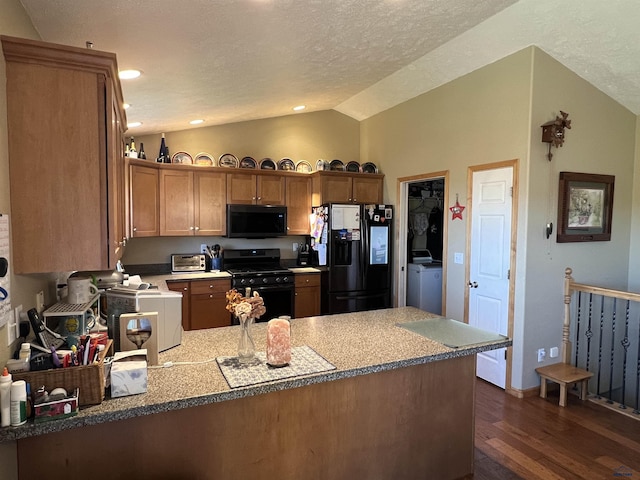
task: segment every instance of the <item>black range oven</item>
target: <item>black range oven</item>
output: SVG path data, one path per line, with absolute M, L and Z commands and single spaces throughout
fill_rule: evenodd
M 280 265 L 280 249 L 242 249 L 232 250 L 224 249 L 224 269 L 231 274 L 232 288 L 243 294 L 248 286 L 263 297 L 267 313 L 256 321 L 263 322 L 284 315 L 293 317 L 294 303 L 294 291 L 295 287 L 293 273 Z M 238 321 L 234 317 L 234 322 Z

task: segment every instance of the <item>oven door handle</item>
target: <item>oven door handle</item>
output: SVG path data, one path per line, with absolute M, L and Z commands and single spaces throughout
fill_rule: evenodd
M 251 286 L 252 291 L 256 291 L 259 293 L 262 291 L 274 291 L 278 290 L 280 291 L 293 290 L 295 286 L 294 284 L 276 284 L 274 285 L 265 285 Z

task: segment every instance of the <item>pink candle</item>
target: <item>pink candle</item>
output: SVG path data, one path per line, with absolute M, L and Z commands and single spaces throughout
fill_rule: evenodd
M 284 319 L 277 318 L 269 321 L 267 325 L 267 364 L 278 367 L 287 365 L 291 360 L 290 322 Z

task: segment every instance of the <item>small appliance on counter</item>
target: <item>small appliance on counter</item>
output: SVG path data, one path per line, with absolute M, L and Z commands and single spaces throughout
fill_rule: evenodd
M 171 267 L 172 273 L 192 273 L 205 272 L 207 269 L 206 256 L 203 254 L 171 254 Z
M 106 292 L 107 314 L 107 324 L 109 337 L 113 339 L 115 351 L 120 351 L 120 315 L 126 313 L 149 312 L 157 312 L 157 326 L 158 330 L 157 343 L 159 352 L 180 345 L 182 337 L 182 294 L 178 292 L 151 289 L 147 290 L 140 290 L 123 287 L 114 287 Z
M 307 243 L 303 243 L 299 244 L 298 248 L 297 263 L 296 261 L 297 266 L 307 266 L 309 267 L 318 265 L 318 252 L 311 248 L 311 242 L 309 237 Z

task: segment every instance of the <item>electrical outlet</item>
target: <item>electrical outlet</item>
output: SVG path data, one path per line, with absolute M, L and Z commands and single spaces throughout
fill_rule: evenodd
M 36 298 L 36 308 L 38 312 L 38 313 L 42 313 L 44 310 L 44 293 L 45 292 L 41 291 L 37 293 Z
M 294 243 L 293 242 L 292 247 L 293 252 L 296 252 L 298 249 L 298 243 Z
M 544 348 L 541 348 L 537 350 L 537 354 L 538 362 L 542 362 L 544 361 L 546 356 L 546 352 Z
M 207 252 L 207 245 L 205 244 L 201 244 L 200 247 L 200 251 L 202 254 L 206 254 Z
M 454 252 L 454 263 L 457 264 L 463 264 L 464 256 L 463 258 L 463 253 L 456 252 L 455 254 Z
M 558 347 L 551 347 L 549 351 L 549 354 L 550 358 L 554 358 L 558 357 Z

